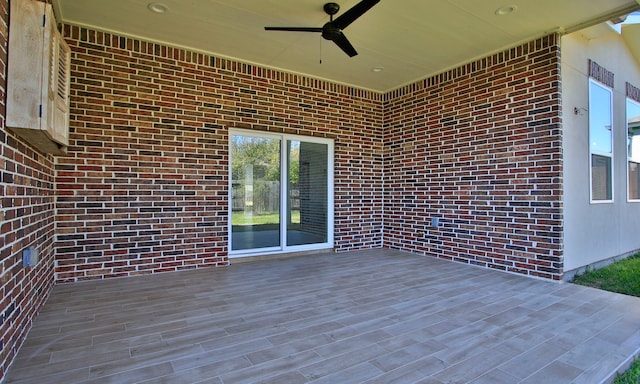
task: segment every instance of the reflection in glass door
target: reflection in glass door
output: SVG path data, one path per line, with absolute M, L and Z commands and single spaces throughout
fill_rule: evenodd
M 288 135 L 272 135 L 241 131 L 232 131 L 230 143 L 231 161 L 231 199 L 230 226 L 231 256 L 249 253 L 270 253 L 310 249 L 329 248 L 333 246 L 333 202 L 332 191 L 333 143 L 329 140 L 311 139 Z
M 280 157 L 280 140 L 267 138 L 233 135 L 230 145 L 231 153 L 232 204 L 231 223 L 232 250 L 260 248 L 280 247 L 280 170 L 281 166 Z
M 325 243 L 327 239 L 327 196 L 328 192 L 327 177 L 327 164 L 328 148 L 326 144 L 295 141 L 287 141 L 288 153 L 287 159 L 289 172 L 288 185 L 289 205 L 288 203 L 287 246 L 320 243 Z

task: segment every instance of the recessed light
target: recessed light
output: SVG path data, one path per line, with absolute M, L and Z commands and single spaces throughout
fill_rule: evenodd
M 515 5 L 507 5 L 499 8 L 495 11 L 495 14 L 499 16 L 503 16 L 508 15 L 517 11 L 518 7 Z
M 383 71 L 384 69 L 384 67 L 380 66 L 376 66 L 371 69 L 372 72 L 378 73 Z
M 165 4 L 153 2 L 148 4 L 148 9 L 153 12 L 156 13 L 160 14 L 164 13 L 168 11 L 168 8 Z

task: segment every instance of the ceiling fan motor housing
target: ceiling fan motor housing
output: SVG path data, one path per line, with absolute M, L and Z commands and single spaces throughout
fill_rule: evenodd
M 322 37 L 327 40 L 333 40 L 341 34 L 341 30 L 331 22 L 327 22 L 323 27 L 322 32 Z

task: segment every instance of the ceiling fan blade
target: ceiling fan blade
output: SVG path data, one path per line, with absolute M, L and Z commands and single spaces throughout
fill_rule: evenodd
M 364 0 L 351 8 L 334 20 L 333 19 L 333 24 L 340 29 L 344 29 L 348 26 L 354 21 L 361 16 L 381 0 Z
M 356 56 L 358 54 L 354 47 L 351 44 L 346 37 L 341 31 L 333 36 L 331 40 L 339 47 L 350 57 Z
M 323 28 L 309 27 L 265 27 L 265 30 L 270 31 L 284 31 L 303 32 L 322 32 Z

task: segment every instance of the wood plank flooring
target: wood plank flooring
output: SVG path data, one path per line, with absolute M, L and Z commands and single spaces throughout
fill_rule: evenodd
M 309 383 L 600 383 L 626 364 L 640 349 L 640 299 L 563 283 L 548 282 L 389 250 L 374 250 L 234 264 L 227 268 L 207 269 L 56 286 L 7 375 L 5 383 Z

